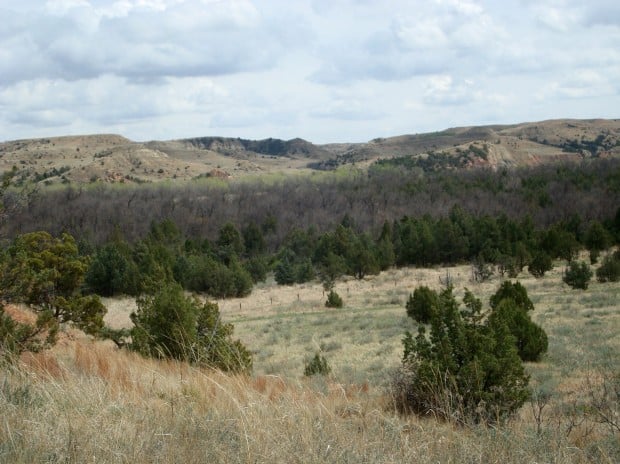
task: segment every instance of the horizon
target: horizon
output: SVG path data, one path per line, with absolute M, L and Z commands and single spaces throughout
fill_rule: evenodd
M 160 139 L 136 140 L 129 137 L 124 134 L 111 132 L 81 133 L 48 135 L 33 137 L 27 137 L 15 139 L 0 140 L 0 143 L 8 143 L 17 142 L 25 140 L 37 140 L 51 138 L 92 137 L 97 136 L 117 136 L 125 138 L 134 143 L 162 142 L 206 138 L 240 139 L 254 141 L 260 141 L 272 139 L 287 142 L 294 140 L 299 139 L 317 146 L 323 145 L 340 144 L 361 144 L 370 142 L 376 139 L 386 139 L 404 136 L 438 133 L 449 130 L 466 128 L 502 126 L 506 127 L 560 121 L 616 121 L 620 118 L 603 118 L 595 117 L 593 118 L 556 118 L 537 121 L 525 121 L 509 123 L 499 123 L 475 125 L 466 125 L 446 127 L 436 129 L 425 132 L 416 132 L 386 135 L 378 135 L 363 141 L 351 141 L 343 140 L 339 141 L 322 143 L 309 140 L 299 136 L 286 139 L 270 136 L 263 138 L 249 138 L 237 136 L 211 135 L 197 135 L 172 139 Z

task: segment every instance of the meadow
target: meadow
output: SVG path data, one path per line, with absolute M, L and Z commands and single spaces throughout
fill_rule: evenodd
M 459 426 L 426 417 L 403 416 L 395 412 L 389 390 L 391 375 L 401 362 L 403 333 L 416 327 L 404 310 L 408 296 L 419 284 L 438 289 L 449 277 L 460 300 L 466 286 L 486 304 L 501 282 L 497 274 L 484 283 L 472 283 L 470 266 L 395 269 L 360 280 L 340 280 L 335 288 L 345 301 L 342 309 L 326 309 L 323 289 L 319 282 L 279 287 L 270 279 L 256 287 L 249 297 L 217 301 L 224 319 L 235 324 L 235 335 L 255 354 L 252 376 L 232 376 L 171 361 L 157 361 L 115 348 L 111 342 L 95 341 L 74 330 L 65 328 L 59 344 L 50 351 L 23 356 L 19 363 L 0 371 L 0 463 L 93 462 L 144 463 L 166 462 L 287 463 L 364 463 L 436 462 L 503 463 L 548 462 L 553 463 L 620 462 L 619 400 L 620 378 L 620 283 L 591 283 L 587 291 L 573 290 L 562 282 L 562 263 L 557 262 L 554 269 L 539 280 L 524 272 L 518 277 L 535 305 L 533 318 L 549 335 L 549 351 L 541 363 L 527 364 L 533 396 L 509 423 L 499 426 Z M 126 325 L 135 303 L 131 299 L 107 299 L 107 322 L 116 328 Z M 303 377 L 305 363 L 319 351 L 333 368 L 330 376 Z

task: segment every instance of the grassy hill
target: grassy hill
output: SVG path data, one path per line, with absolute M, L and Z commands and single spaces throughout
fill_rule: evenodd
M 288 140 L 268 139 L 256 141 L 236 138 L 206 137 L 168 141 L 134 142 L 117 135 L 89 135 L 12 141 L 0 143 L 0 173 L 16 168 L 18 181 L 31 181 L 48 183 L 133 182 L 154 182 L 173 179 L 186 180 L 201 176 L 240 177 L 278 172 L 286 173 L 333 169 L 344 166 L 366 167 L 376 161 L 404 157 L 424 158 L 430 155 L 458 161 L 446 164 L 468 168 L 472 167 L 531 166 L 552 162 L 597 157 L 614 157 L 620 155 L 620 120 L 552 120 L 540 122 L 509 125 L 454 128 L 438 132 L 375 139 L 367 143 L 318 145 L 301 139 Z
M 612 389 L 617 383 L 620 320 L 620 284 L 592 284 L 586 292 L 571 290 L 561 282 L 561 266 L 541 280 L 525 274 L 519 276 L 535 305 L 534 317 L 549 334 L 550 350 L 542 363 L 528 365 L 534 396 L 513 421 L 501 427 L 457 426 L 426 418 L 401 416 L 394 412 L 387 386 L 392 368 L 400 363 L 402 332 L 415 324 L 405 317 L 404 303 L 411 290 L 422 283 L 438 289 L 441 277 L 449 272 L 460 295 L 466 285 L 486 302 L 499 284 L 499 278 L 481 284 L 470 282 L 470 267 L 460 266 L 444 269 L 397 269 L 360 281 L 340 281 L 336 287 L 346 301 L 343 310 L 325 310 L 319 284 L 285 287 L 266 283 L 248 298 L 219 302 L 226 320 L 235 322 L 235 334 L 255 352 L 255 372 L 251 377 L 229 376 L 175 362 L 148 360 L 66 329 L 59 344 L 51 351 L 24 356 L 16 367 L 0 371 L 0 406 L 4 416 L 0 431 L 0 462 L 224 462 L 291 463 L 498 462 L 511 463 L 534 462 L 619 462 L 618 430 L 601 418 L 604 412 L 617 421 L 618 403 Z M 334 369 L 330 377 L 303 378 L 304 361 L 320 349 Z M 132 301 L 108 300 L 110 324 L 125 325 Z

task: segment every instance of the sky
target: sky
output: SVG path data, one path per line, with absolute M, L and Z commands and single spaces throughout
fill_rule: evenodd
M 561 118 L 620 118 L 620 2 L 616 0 L 383 0 L 0 0 L 0 140 L 114 132 L 136 141 L 163 140 L 204 136 L 224 136 L 254 139 L 299 137 L 315 143 L 362 142 L 375 138 L 434 131 L 457 126 L 503 124 Z

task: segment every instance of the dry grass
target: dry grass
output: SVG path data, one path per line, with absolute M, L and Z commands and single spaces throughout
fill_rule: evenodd
M 236 333 L 255 353 L 255 372 L 252 377 L 230 376 L 177 363 L 148 360 L 73 332 L 65 335 L 53 351 L 24 357 L 18 366 L 0 371 L 0 462 L 15 463 L 48 462 L 98 462 L 141 463 L 160 462 L 359 463 L 434 462 L 511 463 L 534 462 L 618 462 L 620 454 L 619 436 L 591 416 L 584 420 L 579 407 L 604 382 L 599 367 L 611 363 L 617 370 L 620 326 L 620 284 L 592 284 L 588 292 L 572 291 L 561 283 L 561 268 L 539 281 L 525 274 L 520 276 L 536 306 L 535 317 L 550 334 L 550 351 L 543 363 L 528 366 L 539 402 L 526 405 L 515 420 L 500 428 L 459 428 L 427 418 L 401 417 L 390 408 L 390 399 L 381 385 L 401 358 L 400 340 L 407 325 L 414 327 L 404 316 L 404 301 L 417 284 L 426 284 L 438 288 L 446 269 L 401 269 L 360 281 L 341 282 L 336 289 L 346 301 L 343 310 L 326 310 L 321 288 L 317 285 L 278 288 L 266 283 L 247 299 L 219 302 L 226 319 L 235 321 Z M 334 369 L 332 377 L 304 379 L 302 375 L 304 360 L 320 348 Z M 469 283 L 469 268 L 462 266 L 449 270 L 459 291 L 466 285 L 486 302 L 500 281 L 477 284 Z M 117 300 L 108 317 L 120 326 L 129 309 Z

